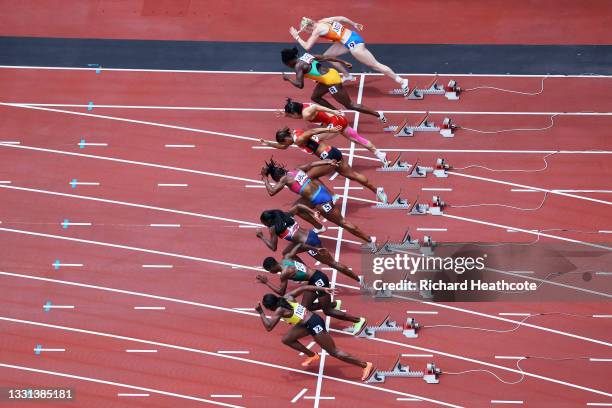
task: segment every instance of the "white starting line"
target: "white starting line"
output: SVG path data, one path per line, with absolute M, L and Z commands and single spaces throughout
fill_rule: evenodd
M 191 144 L 166 144 L 165 147 L 168 148 L 195 148 L 195 145 Z
M 243 396 L 239 394 L 211 394 L 210 397 L 213 398 L 242 398 Z
M 130 353 L 156 353 L 159 351 L 155 349 L 126 349 L 125 352 Z
M 160 187 L 188 187 L 188 184 L 184 183 L 158 183 L 157 186 Z
M 524 401 L 512 400 L 491 400 L 491 404 L 524 404 Z
M 250 354 L 250 352 L 246 350 L 218 350 L 217 353 L 222 354 Z
M 296 403 L 308 390 L 307 388 L 303 388 L 300 392 L 298 392 L 290 402 L 292 403 Z
M 149 224 L 150 227 L 161 227 L 176 228 L 180 228 L 181 226 L 181 224 Z
M 146 264 L 141 266 L 143 267 L 141 268 L 156 268 L 165 269 L 169 269 L 173 268 L 173 265 L 157 264 Z
M 167 307 L 161 306 L 133 306 L 134 310 L 165 310 L 166 308 Z
M 117 396 L 120 397 L 148 397 L 151 395 L 147 393 L 117 393 Z
M 75 306 L 73 305 L 54 305 L 46 304 L 41 307 L 45 310 L 46 309 L 75 309 Z

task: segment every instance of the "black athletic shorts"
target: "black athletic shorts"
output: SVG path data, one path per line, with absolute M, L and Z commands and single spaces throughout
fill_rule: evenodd
M 330 287 L 330 285 L 328 277 L 322 272 L 318 270 L 316 270 L 312 277 L 309 279 L 308 284 L 311 285 L 321 287 Z M 325 295 L 325 292 L 319 291 L 316 292 L 316 293 L 318 297 Z
M 304 324 L 310 334 L 314 336 L 318 335 L 318 334 L 326 332 L 324 320 L 316 313 L 312 313 L 311 317 L 307 320 Z

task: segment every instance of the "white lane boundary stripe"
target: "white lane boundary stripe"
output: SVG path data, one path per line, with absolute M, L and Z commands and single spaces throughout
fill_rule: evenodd
M 472 175 L 468 174 L 449 171 L 448 173 L 453 175 L 475 179 L 483 181 L 512 186 L 553 194 L 578 199 L 599 203 L 601 204 L 612 205 L 612 202 L 594 198 L 567 193 L 563 192 L 559 190 L 552 190 L 536 187 L 519 184 L 500 180 L 477 176 Z
M 395 345 L 402 347 L 409 348 L 421 351 L 435 354 L 439 356 L 444 356 L 477 364 L 515 373 L 542 380 L 589 392 L 596 394 L 612 397 L 612 394 L 599 390 L 548 377 L 522 370 L 515 369 L 475 359 L 441 351 L 412 345 L 395 341 L 374 337 L 369 340 Z M 329 331 L 350 335 L 350 333 L 344 332 L 342 330 L 332 329 Z
M 300 392 L 298 392 L 290 402 L 292 403 L 296 403 L 307 391 L 308 390 L 307 388 L 303 388 Z
M 48 70 L 97 71 L 95 70 L 114 72 L 144 72 L 167 73 L 182 73 L 205 74 L 231 74 L 262 75 L 276 75 L 284 73 L 292 73 L 294 72 L 276 71 L 251 71 L 229 70 L 189 70 L 171 69 L 167 70 L 161 69 L 129 68 L 80 67 L 33 66 L 15 65 L 0 65 L 0 69 L 23 69 Z M 437 74 L 441 77 L 448 77 L 452 76 L 459 77 L 490 77 L 513 78 L 558 78 L 562 79 L 573 78 L 602 79 L 607 79 L 612 78 L 610 75 L 596 74 L 577 74 L 573 75 L 551 74 L 483 74 L 461 73 L 452 73 L 450 74 Z M 415 76 L 435 76 L 436 74 L 432 73 L 398 73 L 398 75 Z M 381 76 L 384 74 L 376 73 L 366 72 L 364 73 L 353 73 L 354 75 L 371 76 Z
M 152 163 L 121 159 L 113 157 L 93 155 L 66 151 L 42 148 L 22 145 L 11 145 L 0 143 L 0 147 L 8 147 L 50 153 L 62 154 L 70 156 L 80 157 L 130 164 L 176 171 L 202 175 L 249 182 L 254 183 L 264 183 L 260 180 L 257 180 L 222 174 L 190 169 L 164 165 Z
M 196 302 L 175 298 L 155 295 L 125 290 L 68 281 L 0 271 L 0 275 L 29 279 L 87 288 L 149 298 L 216 310 L 237 313 L 252 316 L 257 316 L 255 312 L 250 312 L 254 308 L 229 308 Z M 608 343 L 603 341 L 543 327 L 506 318 L 470 310 L 442 304 L 422 302 L 420 300 L 407 297 L 400 297 L 403 299 L 448 309 L 478 316 L 506 322 L 514 324 L 520 323 L 524 326 L 561 335 L 602 345 L 612 348 L 612 343 Z M 340 284 L 335 285 L 355 290 L 360 290 L 355 286 Z M 593 317 L 612 318 L 612 315 L 593 315 Z M 406 313 L 425 313 L 430 314 L 438 312 L 429 312 L 409 311 Z M 528 314 L 520 314 L 522 316 Z
M 136 338 L 70 327 L 4 317 L 0 316 L 0 320 L 9 322 L 27 324 L 31 325 L 99 336 L 153 345 L 215 357 L 220 357 L 237 361 L 244 362 L 301 374 L 309 376 L 318 376 L 315 373 L 265 362 L 232 355 L 226 355 L 204 350 Z M 412 397 L 436 404 L 453 408 L 464 408 L 460 406 L 424 397 L 364 383 L 348 380 L 341 378 L 328 375 L 322 375 L 325 379 L 369 389 L 407 397 Z M 153 391 L 145 388 L 133 387 L 135 389 L 141 389 L 147 391 Z
M 137 386 L 99 379 L 54 371 L 45 370 L 22 366 L 0 363 L 0 367 L 9 368 L 19 370 L 51 375 L 68 378 L 91 382 L 144 391 L 157 394 L 195 401 L 203 402 L 233 408 L 244 408 L 240 406 L 227 404 L 202 398 L 155 389 Z
M 489 222 L 463 217 L 443 213 L 441 216 L 454 219 L 486 225 L 504 229 L 507 230 L 511 229 L 512 230 L 529 234 L 539 236 L 580 244 L 596 248 L 608 250 L 612 250 L 612 248 L 606 246 L 595 244 L 573 239 L 562 237 L 541 232 L 537 232 L 536 230 L 526 230 L 521 228 L 517 228 Z
M 73 242 L 77 242 L 121 249 L 168 256 L 202 262 L 212 263 L 219 265 L 239 268 L 259 271 L 263 271 L 263 269 L 258 267 L 253 267 L 205 258 L 167 252 L 154 250 L 149 249 L 110 243 L 106 242 L 89 240 L 62 236 L 35 232 L 31 231 L 21 230 L 6 228 L 0 228 L 0 231 L 3 231 L 48 238 L 64 240 Z
M 166 212 L 197 217 L 201 218 L 228 222 L 255 227 L 262 227 L 261 224 L 229 218 L 215 216 L 193 212 L 153 206 L 122 201 L 106 199 L 98 197 L 86 196 L 51 191 L 24 187 L 0 185 L 0 188 L 45 194 L 87 200 L 120 205 Z
M 144 121 L 126 118 L 88 113 L 79 112 L 28 105 L 0 102 L 0 106 L 6 106 L 29 109 L 39 110 L 58 113 L 62 113 L 70 115 L 81 116 L 101 119 L 105 119 L 123 122 L 130 123 L 154 126 L 170 129 L 181 130 L 191 132 L 213 135 L 243 140 L 254 141 L 259 141 L 259 139 L 251 137 L 219 132 L 187 127 L 165 124 L 156 122 Z

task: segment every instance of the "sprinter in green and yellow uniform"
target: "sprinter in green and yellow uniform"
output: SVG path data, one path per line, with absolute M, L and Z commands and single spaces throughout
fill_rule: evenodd
M 262 322 L 267 331 L 272 331 L 281 319 L 293 327 L 283 336 L 282 343 L 308 356 L 301 365 L 306 368 L 319 359 L 319 355 L 304 346 L 298 339 L 311 335 L 314 341 L 324 350 L 332 356 L 350 364 L 356 365 L 362 368 L 362 381 L 367 380 L 374 371 L 373 363 L 363 361 L 337 348 L 333 339 L 326 329 L 324 320 L 317 314 L 308 310 L 296 301 L 296 297 L 307 291 L 313 292 L 322 291 L 332 294 L 333 290 L 329 288 L 322 288 L 317 286 L 303 285 L 281 297 L 271 293 L 264 295 L 261 302 L 256 305 L 255 309 L 259 314 Z M 270 318 L 265 315 L 262 305 L 273 312 Z

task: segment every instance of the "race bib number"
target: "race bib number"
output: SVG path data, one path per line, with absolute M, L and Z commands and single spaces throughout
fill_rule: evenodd
M 314 56 L 308 53 L 306 53 L 300 57 L 300 60 L 309 64 L 315 59 Z
M 356 45 L 357 44 L 353 41 L 350 41 L 347 45 L 349 49 L 353 49 Z
M 295 264 L 294 265 L 296 270 L 300 272 L 307 272 L 306 266 L 303 264 L 299 262 L 295 262 Z
M 339 36 L 341 35 L 343 28 L 342 24 L 341 24 L 337 22 L 333 22 L 331 26 L 331 30 L 336 34 Z
M 324 160 L 327 159 L 327 158 L 329 154 L 327 151 L 323 151 L 320 155 L 320 158 Z
M 331 211 L 333 207 L 331 203 L 330 204 L 329 202 L 322 205 L 322 208 L 325 213 L 327 213 Z
M 306 181 L 308 177 L 306 173 L 300 170 L 295 176 L 294 178 L 296 182 L 300 185 L 303 185 L 305 181 Z
M 325 284 L 323 280 L 322 279 L 318 279 L 315 283 L 315 286 L 321 287 L 325 287 Z
M 310 256 L 315 257 L 318 255 L 318 252 L 314 250 L 308 250 L 307 252 Z
M 297 305 L 294 311 L 294 315 L 302 319 L 304 318 L 306 309 L 305 307 L 301 305 Z
M 328 88 L 329 92 L 332 94 L 336 94 L 338 92 L 338 88 L 337 90 L 336 86 L 332 86 Z
M 321 325 L 317 325 L 313 327 L 312 330 L 317 334 L 321 333 L 323 331 L 323 327 Z

